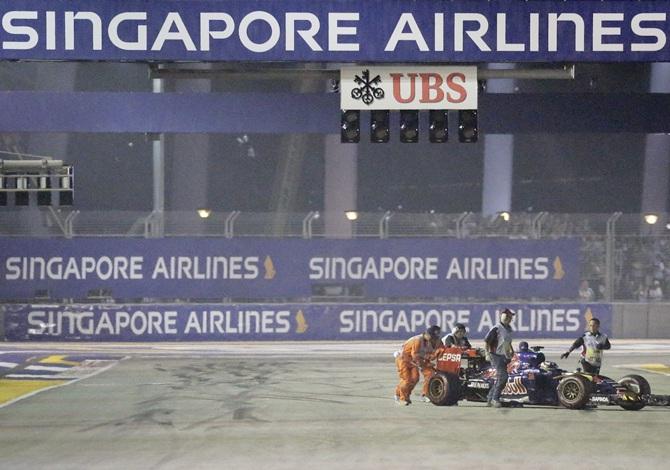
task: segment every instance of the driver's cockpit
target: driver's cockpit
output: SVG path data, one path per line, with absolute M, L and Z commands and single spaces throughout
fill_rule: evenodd
M 521 341 L 518 346 L 518 350 L 516 354 L 520 368 L 539 368 L 541 364 L 545 362 L 546 359 L 544 354 L 540 351 L 545 348 L 542 346 L 536 346 L 530 347 L 526 341 Z

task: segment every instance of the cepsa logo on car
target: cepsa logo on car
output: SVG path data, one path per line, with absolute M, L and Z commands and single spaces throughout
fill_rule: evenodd
M 445 361 L 454 362 L 460 362 L 461 358 L 461 354 L 447 353 L 442 355 L 441 360 Z

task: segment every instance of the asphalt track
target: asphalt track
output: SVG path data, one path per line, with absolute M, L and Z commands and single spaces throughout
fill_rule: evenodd
M 397 343 L 296 343 L 80 344 L 0 343 L 0 359 L 23 354 L 33 359 L 52 354 L 62 362 L 75 355 L 95 354 L 98 359 L 126 357 L 90 375 L 0 406 L 0 468 L 17 469 L 56 468 L 146 469 L 217 468 L 225 469 L 396 468 L 613 468 L 668 468 L 670 426 L 670 408 L 646 408 L 636 413 L 609 406 L 583 411 L 527 406 L 521 409 L 490 409 L 480 404 L 463 402 L 457 407 L 438 407 L 416 401 L 409 407 L 395 406 L 392 397 L 397 378 L 391 354 Z M 670 395 L 670 340 L 639 341 L 614 341 L 602 373 L 616 378 L 634 372 L 648 377 L 654 393 Z M 566 341 L 531 341 L 547 344 L 546 356 L 566 368 L 574 368 L 575 359 L 559 360 L 559 353 L 565 349 Z

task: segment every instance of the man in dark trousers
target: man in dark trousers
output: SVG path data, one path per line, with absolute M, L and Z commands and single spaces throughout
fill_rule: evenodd
M 516 313 L 506 308 L 501 313 L 500 320 L 488 333 L 485 338 L 486 350 L 490 357 L 491 363 L 496 368 L 496 377 L 494 385 L 489 391 L 487 399 L 487 404 L 496 408 L 500 408 L 501 404 L 499 400 L 501 393 L 505 386 L 508 379 L 507 366 L 514 354 L 512 343 L 512 329 L 510 324 L 515 314 Z
M 600 323 L 599 319 L 595 318 L 591 318 L 588 323 L 588 328 L 583 335 L 576 339 L 568 351 L 561 355 L 561 359 L 566 359 L 573 350 L 582 347 L 580 363 L 585 373 L 598 375 L 602 364 L 602 351 L 610 349 L 611 345 L 607 336 L 599 331 Z

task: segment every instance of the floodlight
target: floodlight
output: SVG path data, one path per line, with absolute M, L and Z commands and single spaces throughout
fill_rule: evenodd
M 657 214 L 649 213 L 644 215 L 644 219 L 647 224 L 653 225 L 657 223 L 658 219 L 659 218 Z
M 200 218 L 206 219 L 207 218 L 211 215 L 211 209 L 205 208 L 201 208 L 196 210 Z

